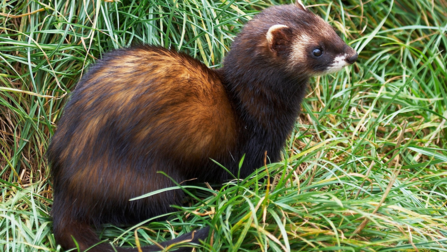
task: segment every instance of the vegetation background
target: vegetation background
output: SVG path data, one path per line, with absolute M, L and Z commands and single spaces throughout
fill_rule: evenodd
M 358 63 L 341 73 L 313 79 L 294 130 L 284 150 L 284 161 L 258 170 L 255 176 L 242 181 L 234 180 L 221 187 L 201 187 L 189 203 L 171 216 L 170 222 L 152 222 L 141 228 L 106 227 L 101 232 L 102 238 L 117 245 L 135 246 L 135 236 L 143 244 L 166 240 L 202 226 L 211 226 L 213 231 L 206 245 L 197 250 L 209 251 L 447 251 L 447 150 L 446 141 L 447 97 L 446 93 L 447 0 L 337 0 L 306 0 L 305 4 L 333 25 L 343 38 L 360 53 Z M 216 0 L 126 0 L 118 1 L 2 0 L 0 7 L 0 251 L 59 251 L 51 230 L 52 187 L 45 152 L 69 96 L 81 76 L 105 52 L 134 44 L 149 43 L 187 52 L 211 67 L 219 67 L 234 38 L 244 23 L 264 8 L 284 2 L 261 0 L 246 1 Z M 257 178 L 265 176 L 274 178 L 272 183 Z

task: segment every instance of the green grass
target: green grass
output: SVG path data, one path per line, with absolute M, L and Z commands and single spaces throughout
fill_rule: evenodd
M 446 0 L 346 1 L 303 1 L 311 10 L 330 22 L 347 42 L 360 53 L 358 64 L 340 73 L 313 79 L 300 116 L 284 151 L 284 161 L 259 169 L 257 175 L 242 181 L 232 181 L 220 187 L 193 189 L 198 198 L 191 200 L 191 205 L 174 214 L 169 222 L 152 222 L 137 231 L 141 244 L 166 240 L 204 225 L 212 226 L 214 231 L 203 251 L 447 251 L 447 111 L 447 35 L 447 4 Z M 0 3 L 0 251 L 54 251 L 61 250 L 55 243 L 51 228 L 52 187 L 45 152 L 70 93 L 81 76 L 104 52 L 133 44 L 150 43 L 184 51 L 212 67 L 218 67 L 241 26 L 260 10 L 279 2 L 273 1 L 132 1 L 83 3 L 88 1 L 34 1 L 8 0 Z M 108 226 L 100 235 L 119 245 L 135 244 L 135 230 Z M 259 179 L 266 176 L 274 178 L 271 184 Z

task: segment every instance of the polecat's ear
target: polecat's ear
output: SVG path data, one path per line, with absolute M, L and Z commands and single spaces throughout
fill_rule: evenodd
M 297 0 L 295 4 L 301 9 L 304 11 L 307 11 L 307 9 L 305 5 L 303 4 L 301 0 Z
M 266 37 L 268 44 L 270 50 L 278 55 L 285 53 L 286 53 L 292 42 L 292 32 L 290 28 L 288 26 L 284 25 L 277 24 L 270 27 L 266 35 Z

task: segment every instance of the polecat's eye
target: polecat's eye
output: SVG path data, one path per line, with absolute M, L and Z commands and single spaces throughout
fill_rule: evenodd
M 313 56 L 318 57 L 319 57 L 323 54 L 323 50 L 319 48 L 317 48 L 312 51 Z

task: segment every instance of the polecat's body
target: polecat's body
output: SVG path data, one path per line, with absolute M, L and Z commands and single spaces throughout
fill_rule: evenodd
M 157 47 L 145 46 L 114 51 L 104 56 L 79 83 L 66 107 L 48 152 L 54 181 L 54 196 L 53 215 L 56 240 L 65 248 L 74 247 L 72 236 L 83 250 L 96 243 L 98 239 L 91 226 L 98 226 L 104 223 L 131 224 L 171 211 L 170 205 L 180 205 L 183 197 L 182 191 L 171 191 L 137 201 L 128 201 L 133 197 L 175 185 L 171 180 L 156 171 L 163 171 L 178 182 L 195 178 L 199 181 L 220 182 L 232 177 L 210 159 L 216 160 L 236 175 L 239 160 L 245 153 L 245 160 L 239 175 L 245 177 L 263 164 L 265 150 L 271 162 L 278 162 L 281 149 L 294 124 L 308 79 L 313 75 L 338 70 L 357 59 L 355 51 L 348 47 L 324 21 L 297 4 L 293 5 L 272 7 L 264 11 L 247 24 L 235 41 L 221 69 L 213 71 L 189 56 Z M 103 244 L 89 251 L 113 251 L 109 244 Z M 205 238 L 207 234 L 202 234 L 200 238 Z

